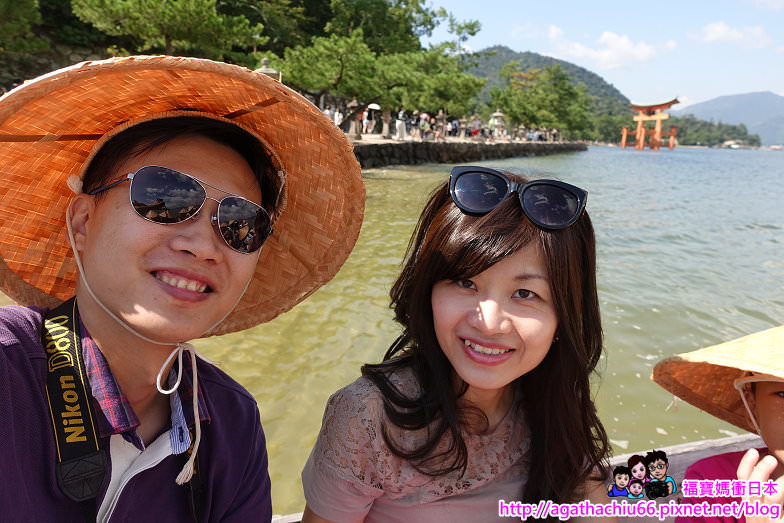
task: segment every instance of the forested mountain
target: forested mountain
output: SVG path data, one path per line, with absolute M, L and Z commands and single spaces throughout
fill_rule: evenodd
M 598 75 L 584 68 L 565 61 L 531 52 L 516 52 L 504 46 L 493 46 L 480 51 L 477 64 L 466 71 L 488 80 L 479 96 L 480 100 L 486 104 L 490 99 L 490 91 L 492 87 L 502 87 L 502 82 L 499 73 L 504 66 L 513 61 L 519 62 L 519 70 L 539 69 L 555 65 L 559 65 L 568 76 L 578 84 L 584 84 L 588 95 L 594 97 L 594 112 L 602 114 L 611 114 L 615 115 L 630 114 L 628 106 L 630 100 L 621 93 L 618 89 Z
M 681 109 L 672 112 L 676 116 L 692 115 L 700 119 L 727 124 L 744 124 L 750 133 L 759 135 L 763 145 L 784 144 L 784 96 L 780 96 L 771 92 L 756 92 L 743 94 L 722 96 Z

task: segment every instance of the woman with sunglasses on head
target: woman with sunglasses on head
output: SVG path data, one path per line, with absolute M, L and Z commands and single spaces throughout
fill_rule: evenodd
M 33 80 L 0 98 L 0 138 L 5 153 L 0 161 L 0 236 L 0 286 L 22 306 L 0 307 L 0 466 L 6 480 L 0 492 L 0 519 L 11 521 L 270 521 L 272 512 L 265 440 L 255 399 L 235 381 L 198 355 L 189 340 L 247 329 L 290 309 L 338 271 L 358 236 L 364 194 L 358 165 L 343 134 L 309 102 L 267 77 L 239 67 L 205 60 L 159 56 L 122 58 L 79 64 Z
M 607 504 L 603 473 L 609 443 L 592 401 L 589 380 L 602 352 L 602 337 L 595 279 L 595 248 L 592 224 L 585 210 L 586 192 L 574 186 L 553 180 L 526 181 L 517 176 L 483 167 L 454 167 L 450 181 L 439 186 L 428 201 L 412 237 L 404 267 L 391 290 L 392 306 L 403 333 L 388 350 L 383 363 L 363 366 L 361 378 L 329 398 L 319 437 L 302 474 L 307 504 L 302 522 L 495 522 L 503 512 L 500 501 L 569 503 L 585 499 Z
M 661 386 L 691 404 L 746 431 L 758 434 L 766 445 L 762 448 L 724 453 L 699 460 L 688 467 L 684 475 L 684 481 L 723 480 L 729 485 L 733 479 L 764 486 L 767 491 L 747 492 L 734 496 L 728 492 L 716 492 L 715 496 L 685 496 L 681 502 L 692 504 L 723 505 L 745 502 L 768 505 L 767 512 L 754 515 L 687 517 L 676 518 L 676 522 L 767 522 L 784 519 L 784 397 L 784 325 L 710 347 L 669 357 L 655 365 L 652 378 Z

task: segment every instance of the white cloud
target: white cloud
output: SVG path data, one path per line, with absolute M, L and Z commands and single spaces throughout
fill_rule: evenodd
M 654 58 L 656 54 L 656 47 L 644 42 L 634 42 L 627 36 L 608 31 L 603 32 L 596 42 L 596 46 L 592 47 L 564 38 L 563 30 L 556 26 L 550 26 L 548 30 L 548 38 L 555 46 L 560 57 L 568 57 L 580 59 L 586 59 L 595 63 L 599 69 L 613 69 L 636 63 L 646 62 Z M 669 49 L 674 48 L 676 44 L 671 40 L 663 46 Z
M 708 43 L 720 42 L 729 43 L 734 43 L 746 48 L 762 48 L 770 46 L 772 41 L 762 26 L 751 26 L 739 28 L 735 28 L 722 21 L 706 24 L 693 36 L 696 40 Z
M 669 40 L 663 44 L 664 48 L 669 49 L 675 49 L 677 46 L 677 42 L 674 40 Z
M 775 50 L 776 52 L 780 54 L 784 54 L 784 46 L 778 46 Z

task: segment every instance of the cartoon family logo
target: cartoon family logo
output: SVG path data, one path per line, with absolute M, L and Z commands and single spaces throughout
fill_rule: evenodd
M 674 479 L 666 474 L 669 464 L 665 451 L 653 450 L 644 456 L 634 455 L 629 458 L 626 466 L 618 466 L 613 469 L 613 483 L 608 485 L 608 497 L 624 497 L 630 499 L 642 499 L 645 495 L 650 499 L 669 496 L 677 491 L 677 485 Z

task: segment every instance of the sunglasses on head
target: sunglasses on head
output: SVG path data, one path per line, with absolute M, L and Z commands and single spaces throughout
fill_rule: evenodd
M 489 168 L 470 166 L 457 166 L 452 169 L 450 177 L 450 194 L 454 204 L 464 212 L 475 215 L 483 215 L 489 213 L 509 197 L 512 193 L 516 192 L 525 215 L 538 227 L 548 230 L 556 230 L 568 227 L 577 221 L 586 206 L 587 192 L 575 186 L 560 181 L 541 179 L 520 184 L 503 173 Z
M 121 179 L 92 191 L 88 194 L 93 195 L 130 180 L 130 202 L 137 214 L 147 220 L 162 224 L 175 224 L 180 223 L 196 215 L 208 199 L 218 202 L 217 216 L 212 216 L 212 222 L 217 222 L 219 234 L 230 248 L 241 253 L 251 253 L 257 251 L 272 232 L 270 215 L 263 207 L 240 196 L 231 195 L 218 199 L 207 196 L 205 186 L 224 192 L 223 190 L 189 175 L 166 167 L 156 166 L 144 166 L 135 172 L 128 174 Z

